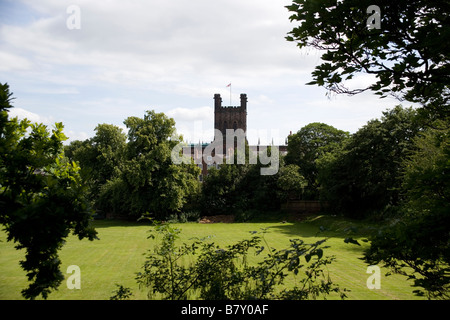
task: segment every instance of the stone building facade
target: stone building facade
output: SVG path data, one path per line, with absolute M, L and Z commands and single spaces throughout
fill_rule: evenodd
M 233 130 L 242 129 L 245 133 L 247 130 L 247 95 L 243 93 L 240 96 L 240 106 L 222 106 L 222 100 L 220 94 L 214 94 L 214 128 L 220 130 L 224 136 L 227 129 L 235 129 Z

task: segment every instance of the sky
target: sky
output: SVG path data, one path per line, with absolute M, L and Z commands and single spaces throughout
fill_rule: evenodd
M 285 41 L 285 36 L 296 24 L 289 21 L 288 0 L 104 0 L 100 1 L 56 0 L 0 0 L 0 83 L 8 83 L 15 98 L 11 115 L 52 126 L 56 122 L 63 122 L 69 141 L 86 139 L 95 135 L 95 127 L 102 123 L 114 124 L 126 130 L 123 121 L 130 116 L 143 117 L 147 109 L 165 113 L 176 121 L 177 132 L 188 142 L 210 142 L 213 136 L 213 98 L 215 93 L 221 94 L 224 106 L 239 105 L 241 92 L 248 96 L 247 117 L 248 139 L 250 144 L 267 143 L 283 144 L 290 132 L 296 132 L 309 123 L 321 122 L 352 133 L 372 119 L 382 117 L 382 112 L 401 103 L 393 98 L 382 99 L 370 92 L 353 96 L 341 95 L 328 95 L 325 88 L 305 84 L 312 80 L 311 73 L 320 62 L 321 53 L 308 48 L 300 49 L 292 42 Z M 349 85 L 363 86 L 371 81 L 367 75 L 354 77 Z

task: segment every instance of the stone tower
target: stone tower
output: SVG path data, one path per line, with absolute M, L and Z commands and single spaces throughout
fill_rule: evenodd
M 214 128 L 220 130 L 224 138 L 225 137 L 226 129 L 242 129 L 245 133 L 247 130 L 247 94 L 240 94 L 240 106 L 226 106 L 222 107 L 222 100 L 220 94 L 214 94 Z

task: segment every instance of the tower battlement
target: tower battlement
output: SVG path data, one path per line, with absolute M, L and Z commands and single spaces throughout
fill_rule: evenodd
M 247 95 L 243 93 L 240 96 L 240 106 L 222 106 L 222 99 L 220 94 L 214 94 L 214 108 L 215 106 L 214 115 L 214 128 L 220 130 L 223 136 L 225 134 L 227 129 L 235 129 L 233 130 L 242 129 L 245 133 L 247 130 Z

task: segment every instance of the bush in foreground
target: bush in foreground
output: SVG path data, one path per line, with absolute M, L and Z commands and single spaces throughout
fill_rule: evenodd
M 156 232 L 162 236 L 160 241 L 148 255 L 141 272 L 137 274 L 137 281 L 141 288 L 148 288 L 148 297 L 169 300 L 179 300 L 191 298 L 210 300 L 299 299 L 315 299 L 321 296 L 325 298 L 331 293 L 338 293 L 343 300 L 347 289 L 342 289 L 331 280 L 328 274 L 323 269 L 336 258 L 323 256 L 326 238 L 309 245 L 298 239 L 291 239 L 288 249 L 278 250 L 270 248 L 264 237 L 254 232 L 250 239 L 245 239 L 223 248 L 205 239 L 194 239 L 189 243 L 183 243 L 177 247 L 176 242 L 181 231 L 168 224 L 163 224 L 156 227 Z M 257 255 L 266 253 L 265 257 L 259 262 L 255 264 L 248 263 L 248 255 L 252 251 Z M 300 276 L 294 287 L 288 289 L 284 286 L 287 275 Z M 304 269 L 304 277 L 299 275 Z

